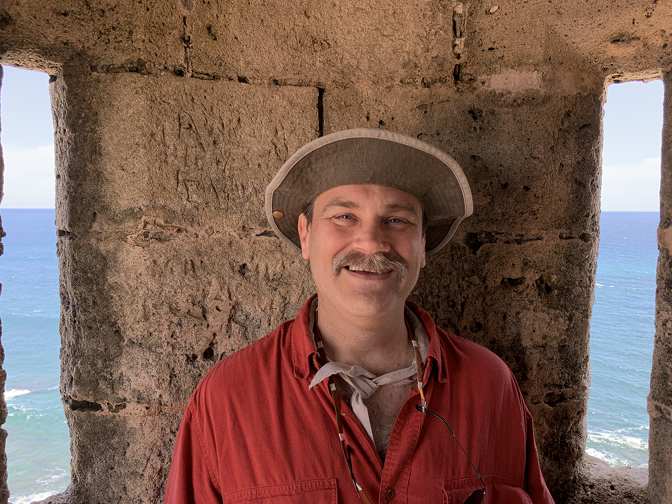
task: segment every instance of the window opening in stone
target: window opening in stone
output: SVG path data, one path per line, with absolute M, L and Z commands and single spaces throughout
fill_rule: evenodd
M 656 232 L 659 220 L 660 161 L 663 102 L 663 81 L 654 81 L 647 83 L 635 82 L 609 85 L 603 125 L 603 142 L 600 238 L 590 342 L 591 386 L 587 418 L 588 428 L 587 453 L 603 460 L 612 466 L 648 467 L 648 446 L 649 418 L 646 407 L 646 400 L 649 390 L 655 327 L 654 328 L 657 250 Z
M 7 373 L 5 396 L 8 408 L 8 417 L 4 427 L 8 433 L 6 448 L 8 463 L 9 502 L 17 504 L 35 501 L 64 490 L 70 481 L 69 434 L 59 393 L 60 362 L 58 267 L 56 251 L 53 130 L 48 89 L 49 78 L 46 74 L 4 67 L 0 101 L 1 139 L 5 163 L 3 200 L 0 204 L 3 230 L 8 234 L 3 239 L 4 253 L 0 258 L 2 292 L 0 296 L 0 313 L 2 325 L 2 342 L 5 352 L 4 368 Z

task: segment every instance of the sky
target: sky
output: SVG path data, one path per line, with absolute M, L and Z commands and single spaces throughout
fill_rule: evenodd
M 663 81 L 653 81 L 648 83 L 635 82 L 609 85 L 604 117 L 603 170 L 601 205 L 603 211 L 659 211 L 660 163 L 663 103 Z M 4 74 L 0 91 L 0 136 L 5 162 L 5 175 L 4 195 L 0 208 L 53 208 L 55 200 L 54 191 L 53 129 L 48 90 L 48 78 L 46 74 L 3 66 Z

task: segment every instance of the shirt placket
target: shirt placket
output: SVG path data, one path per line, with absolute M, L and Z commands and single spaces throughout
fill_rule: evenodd
M 415 388 L 413 392 L 405 402 L 394 426 L 388 447 L 381 477 L 378 498 L 378 504 L 403 503 L 408 503 L 408 490 L 410 483 L 413 455 L 419 440 L 425 417 L 414 406 L 421 403 L 419 390 Z M 427 371 L 423 382 L 426 401 L 430 400 L 433 387 L 429 379 L 433 365 L 428 359 Z

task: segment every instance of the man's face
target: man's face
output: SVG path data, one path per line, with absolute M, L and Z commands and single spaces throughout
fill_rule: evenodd
M 379 185 L 347 185 L 333 188 L 322 193 L 315 199 L 312 223 L 308 224 L 304 214 L 298 219 L 303 258 L 309 259 L 321 306 L 330 305 L 341 313 L 369 317 L 377 317 L 401 308 L 415 285 L 421 268 L 425 266 L 425 239 L 422 232 L 422 207 L 415 197 L 401 190 Z

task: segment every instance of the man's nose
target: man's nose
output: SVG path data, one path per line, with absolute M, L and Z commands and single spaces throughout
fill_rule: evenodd
M 354 240 L 353 247 L 362 253 L 370 255 L 379 252 L 385 252 L 390 250 L 390 245 L 383 228 L 379 223 L 366 223 L 359 227 Z

